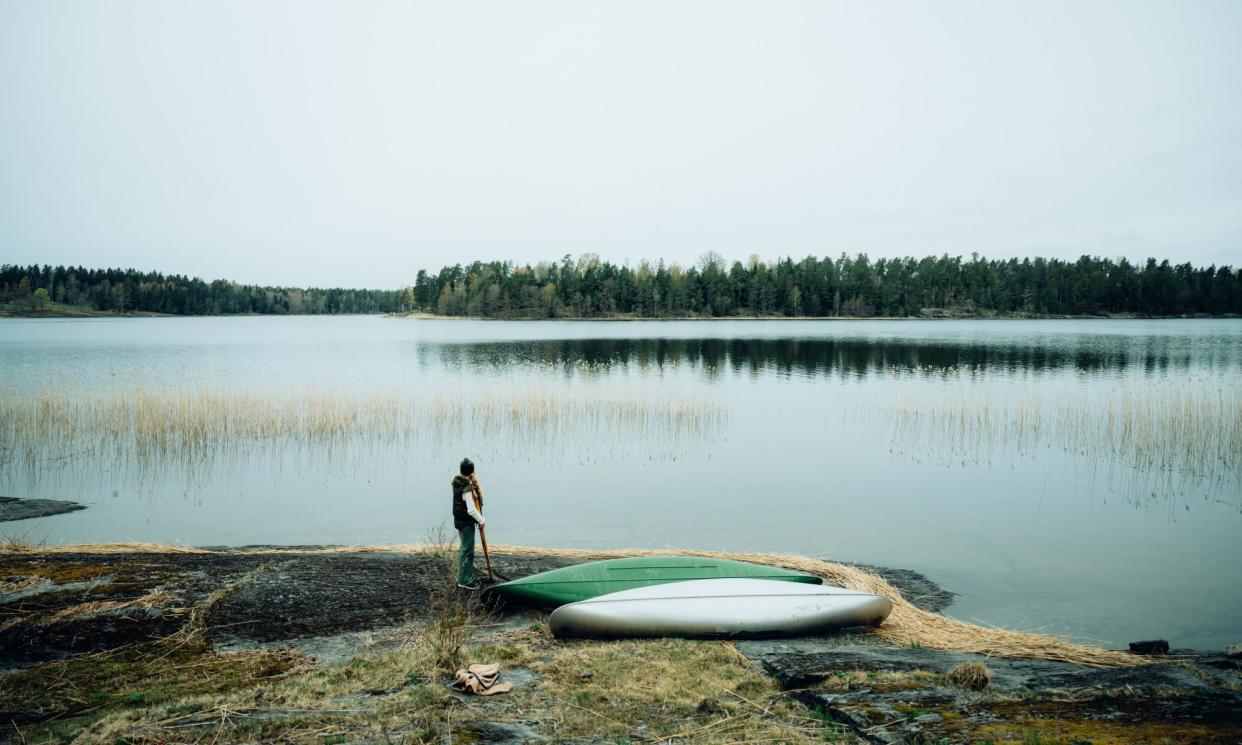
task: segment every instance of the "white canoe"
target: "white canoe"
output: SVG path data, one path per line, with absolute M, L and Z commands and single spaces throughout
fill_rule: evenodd
M 722 578 L 675 582 L 621 591 L 561 606 L 552 613 L 548 622 L 555 636 L 598 637 L 648 637 L 671 636 L 708 637 L 752 637 L 805 635 L 843 627 L 880 624 L 892 610 L 891 602 L 884 597 L 827 585 L 813 585 L 760 579 Z

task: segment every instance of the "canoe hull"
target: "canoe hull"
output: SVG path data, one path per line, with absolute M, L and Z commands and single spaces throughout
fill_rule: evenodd
M 548 622 L 555 636 L 608 638 L 637 637 L 751 638 L 811 635 L 849 626 L 878 625 L 887 617 L 893 605 L 884 597 L 840 588 L 750 579 L 715 579 L 687 581 L 614 593 L 563 606 L 552 613 Z
M 680 556 L 644 556 L 583 563 L 522 578 L 494 586 L 489 591 L 510 601 L 535 607 L 549 609 L 615 592 L 690 580 L 728 578 L 754 578 L 806 584 L 821 584 L 823 579 L 809 574 L 747 562 Z

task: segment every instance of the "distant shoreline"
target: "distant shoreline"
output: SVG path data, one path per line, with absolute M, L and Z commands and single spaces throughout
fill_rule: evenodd
M 231 318 L 254 317 L 367 316 L 381 316 L 390 315 L 381 312 L 359 313 L 254 313 L 188 314 L 174 314 L 149 311 L 136 311 L 120 313 L 115 311 L 100 311 L 88 309 L 55 309 L 35 311 L 18 311 L 0 308 L 0 319 L 9 318 L 29 319 L 34 318 L 69 318 L 76 319 L 105 318 L 111 319 L 124 318 Z
M 137 311 L 126 313 L 118 313 L 114 311 L 100 311 L 92 309 L 63 307 L 38 310 L 17 310 L 9 308 L 0 308 L 0 318 L 105 318 L 128 317 L 176 317 L 172 314 L 167 314 L 148 311 Z
M 146 311 L 124 312 L 58 308 L 35 311 L 18 311 L 0 308 L 0 318 L 74 318 L 78 319 L 101 318 L 231 318 L 249 317 L 380 316 L 387 318 L 425 320 L 500 321 L 615 321 L 632 322 L 737 321 L 923 321 L 946 320 L 1202 320 L 1242 318 L 1240 314 L 1189 314 L 1155 315 L 1126 313 L 1078 314 L 1072 315 L 1020 313 L 1010 314 L 988 313 L 963 313 L 937 310 L 923 315 L 891 316 L 792 316 L 770 315 L 704 316 L 664 316 L 654 317 L 623 314 L 592 316 L 569 316 L 550 318 L 450 315 L 442 315 L 418 311 L 399 313 L 304 313 L 273 314 L 253 313 L 219 314 L 171 314 Z
M 590 317 L 576 316 L 550 318 L 467 316 L 441 315 L 423 312 L 385 313 L 386 318 L 425 320 L 520 321 L 623 321 L 627 322 L 704 321 L 921 321 L 948 320 L 1193 320 L 1240 319 L 1242 315 L 1234 314 L 1197 314 L 1151 315 L 1126 313 L 1062 315 L 1054 314 L 957 314 L 951 313 L 910 316 L 781 316 L 777 315 L 699 316 L 670 316 L 652 317 L 623 314 Z

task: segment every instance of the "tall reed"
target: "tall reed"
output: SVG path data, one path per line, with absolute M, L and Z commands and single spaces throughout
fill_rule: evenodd
M 203 467 L 220 458 L 294 451 L 315 457 L 359 449 L 387 447 L 429 449 L 467 437 L 477 447 L 510 447 L 530 454 L 569 446 L 603 449 L 642 442 L 651 448 L 681 448 L 699 442 L 719 429 L 728 416 L 722 404 L 657 392 L 626 394 L 599 388 L 561 392 L 539 389 L 477 392 L 469 395 L 444 391 L 425 395 L 402 393 L 349 394 L 318 389 L 283 393 L 204 389 L 167 391 L 135 388 L 94 395 L 77 395 L 49 390 L 31 396 L 0 395 L 0 467 L 20 470 L 31 479 L 68 465 L 124 466 L 141 471 Z
M 1001 387 L 980 387 L 949 379 L 942 385 L 906 387 L 890 399 L 887 412 L 892 417 L 895 442 L 926 452 L 941 452 L 955 459 L 977 462 L 1005 451 L 1028 457 L 1043 449 L 1058 449 L 1095 463 L 1123 466 L 1155 493 L 1191 488 L 1242 486 L 1242 387 L 1213 379 L 1169 381 L 1074 381 L 1051 388 L 1018 382 Z

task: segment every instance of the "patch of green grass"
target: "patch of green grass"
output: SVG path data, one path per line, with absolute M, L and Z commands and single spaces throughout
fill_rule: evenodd
M 812 719 L 818 722 L 823 726 L 836 726 L 838 727 L 845 726 L 844 723 L 837 719 L 822 706 L 817 706 L 811 710 L 810 715 Z
M 418 685 L 409 688 L 406 694 L 408 705 L 417 707 L 429 705 L 443 696 L 441 691 L 431 686 L 425 685 Z
M 123 693 L 115 697 L 114 702 L 129 706 L 141 706 L 151 703 L 153 699 L 149 694 L 140 691 Z

